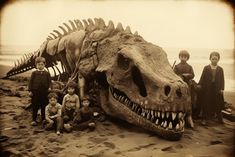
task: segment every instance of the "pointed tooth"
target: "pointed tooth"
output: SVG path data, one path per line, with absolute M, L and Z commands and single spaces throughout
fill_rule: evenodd
M 172 119 L 173 121 L 176 117 L 177 113 L 173 112 L 172 113 Z
M 181 111 L 178 115 L 180 120 L 181 119 L 183 118 L 183 113 Z
M 161 124 L 162 128 L 164 126 L 164 122 L 162 122 Z
M 167 121 L 165 121 L 164 124 L 164 128 L 168 127 L 167 126 Z
M 170 122 L 168 128 L 171 129 L 172 129 L 173 125 L 172 126 L 172 122 Z
M 154 111 L 154 116 L 157 117 L 157 111 Z
M 179 130 L 179 124 L 176 125 L 176 130 Z
M 166 116 L 168 119 L 169 115 L 169 112 L 166 112 Z
M 136 114 L 137 112 L 139 108 L 140 107 L 136 106 L 135 110 Z
M 145 117 L 146 113 L 144 112 L 143 111 L 142 116 Z
M 125 97 L 122 97 L 121 100 L 121 102 L 124 102 Z
M 158 110 L 157 115 L 159 118 L 160 116 L 160 112 Z
M 150 113 L 147 114 L 147 118 L 149 121 L 150 117 Z
M 135 108 L 135 104 L 133 104 L 132 109 L 133 111 Z
M 154 112 L 155 111 L 151 110 L 151 115 L 154 116 Z
M 163 111 L 161 114 L 162 119 L 164 119 L 165 115 Z
M 158 118 L 155 123 L 156 124 L 158 125 L 159 121 Z
M 183 128 L 183 121 L 180 121 L 179 124 L 179 128 Z
M 125 99 L 124 102 L 125 104 L 129 103 L 127 101 L 129 100 Z

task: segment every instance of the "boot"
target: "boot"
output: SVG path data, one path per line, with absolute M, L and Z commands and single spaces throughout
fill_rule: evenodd
M 224 124 L 223 119 L 222 112 L 218 112 L 217 115 L 219 125 L 220 124 Z
M 187 122 L 187 124 L 190 128 L 194 128 L 194 123 L 193 122 L 191 114 L 190 116 L 189 114 L 186 118 Z

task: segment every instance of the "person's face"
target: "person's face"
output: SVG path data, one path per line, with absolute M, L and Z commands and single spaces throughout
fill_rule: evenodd
M 52 97 L 49 99 L 49 103 L 52 105 L 56 105 L 57 101 L 58 100 L 54 97 Z
M 68 90 L 68 94 L 74 94 L 75 90 L 74 88 L 70 87 L 68 87 L 67 92 Z
M 185 62 L 189 59 L 187 58 L 189 57 L 182 55 L 178 58 L 180 58 L 181 62 Z
M 60 87 L 57 83 L 53 83 L 55 84 L 52 84 L 51 88 L 54 89 L 60 89 Z
M 46 65 L 42 62 L 38 62 L 37 64 L 36 62 L 36 68 L 40 70 L 43 70 L 45 66 Z
M 210 60 L 212 64 L 213 65 L 217 65 L 217 64 L 219 60 L 218 56 L 212 55 L 210 59 Z
M 88 107 L 90 104 L 89 100 L 83 100 L 82 105 L 86 107 Z

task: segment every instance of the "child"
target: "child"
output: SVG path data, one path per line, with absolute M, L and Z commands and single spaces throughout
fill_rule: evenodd
M 37 115 L 38 110 L 41 109 L 41 119 L 42 121 L 45 120 L 45 107 L 48 103 L 47 94 L 48 96 L 48 90 L 51 83 L 51 77 L 49 73 L 44 69 L 46 63 L 45 58 L 41 57 L 37 57 L 35 60 L 35 62 L 36 70 L 32 72 L 29 84 L 28 86 L 29 94 L 32 98 L 32 120 L 31 125 L 35 126 L 37 125 L 36 121 Z
M 65 95 L 63 99 L 62 106 L 62 114 L 64 122 L 65 123 L 70 123 L 74 120 L 74 116 L 75 118 L 77 114 L 80 107 L 80 101 L 78 95 L 76 94 L 75 93 L 77 86 L 78 85 L 74 82 L 72 81 L 68 83 L 67 92 L 69 93 Z
M 189 87 L 191 95 L 192 95 L 192 91 L 191 88 L 192 84 L 192 80 L 194 77 L 194 72 L 192 66 L 187 63 L 188 59 L 189 61 L 190 55 L 186 50 L 181 50 L 179 54 L 179 58 L 181 62 L 174 67 L 174 72 L 178 75 L 183 79 L 183 81 L 187 83 Z M 192 119 L 192 113 L 190 112 L 191 113 L 187 113 L 187 121 L 189 125 L 189 126 L 193 128 L 194 126 Z
M 75 124 L 79 124 L 77 126 L 79 130 L 84 130 L 88 128 L 88 129 L 93 130 L 95 129 L 94 115 L 95 116 L 99 115 L 98 114 L 97 112 L 93 112 L 93 110 L 89 107 L 90 103 L 89 97 L 88 96 L 84 96 L 82 100 L 82 106 L 74 122 Z
M 219 123 L 223 123 L 221 111 L 223 107 L 223 100 L 224 80 L 224 75 L 223 68 L 217 65 L 220 58 L 220 54 L 217 52 L 213 52 L 210 54 L 210 58 L 211 64 L 204 67 L 199 83 L 199 86 L 201 90 L 202 94 L 202 112 L 203 116 L 202 125 L 206 125 L 206 121 L 208 117 L 213 116 L 216 112 Z
M 51 89 L 50 87 L 49 92 L 56 93 L 58 97 L 58 103 L 61 104 L 62 104 L 63 98 L 63 89 L 62 88 L 63 84 L 61 82 L 57 81 L 52 81 L 51 84 Z
M 56 127 L 56 131 L 57 135 L 60 135 L 60 132 L 62 128 L 63 124 L 63 122 L 61 116 L 61 105 L 58 103 L 57 102 L 58 97 L 56 93 L 51 93 L 48 95 L 49 103 L 46 107 L 46 129 L 49 130 L 53 128 L 54 127 Z
M 188 61 L 190 57 L 189 53 L 185 50 L 181 50 L 179 54 L 179 58 L 181 62 L 174 67 L 174 72 L 178 75 L 188 84 L 190 83 L 190 79 L 191 81 L 194 77 L 194 72 L 192 66 L 187 63 L 187 61 Z

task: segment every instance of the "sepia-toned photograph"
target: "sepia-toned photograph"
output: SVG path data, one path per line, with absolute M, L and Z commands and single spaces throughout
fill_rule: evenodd
M 234 4 L 224 0 L 206 1 L 186 0 L 67 0 L 11 0 L 0 3 L 0 138 L 0 157 L 154 157 L 233 157 L 235 153 L 235 69 Z

